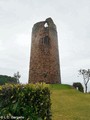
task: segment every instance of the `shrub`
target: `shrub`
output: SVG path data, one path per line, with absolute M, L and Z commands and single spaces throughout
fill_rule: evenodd
M 48 88 L 49 87 L 43 87 L 43 86 L 39 84 L 40 85 L 35 84 L 37 85 L 32 84 L 31 86 L 30 84 L 24 85 L 16 85 L 9 84 L 2 86 L 0 90 L 0 116 L 23 116 L 25 120 L 40 120 L 38 119 L 43 120 L 51 120 L 51 111 L 50 107 L 51 109 L 50 96 L 50 92 Z
M 74 88 L 79 90 L 80 92 L 84 92 L 84 89 L 81 83 L 79 82 L 75 82 L 77 83 L 73 83 L 73 86 Z

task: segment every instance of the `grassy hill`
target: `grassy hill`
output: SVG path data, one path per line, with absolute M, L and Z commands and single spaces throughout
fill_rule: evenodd
M 78 91 L 74 89 L 70 86 L 69 85 L 65 85 L 53 84 L 54 85 L 50 85 L 51 93 L 52 109 L 51 107 L 52 111 L 52 117 L 53 119 L 51 120 L 90 120 L 90 94 L 85 94 Z

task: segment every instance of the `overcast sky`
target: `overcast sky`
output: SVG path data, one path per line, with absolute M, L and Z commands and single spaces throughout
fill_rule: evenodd
M 78 77 L 78 70 L 81 69 L 90 69 L 90 0 L 0 0 L 0 74 L 14 76 L 12 75 L 18 71 L 19 71 L 21 75 L 20 82 L 23 83 L 27 83 L 28 81 L 29 61 L 30 55 L 31 39 L 31 35 L 33 24 L 34 24 L 39 21 L 42 21 L 49 17 L 51 17 L 56 25 L 57 26 L 58 34 L 59 51 L 60 57 L 61 75 L 62 79 L 62 83 L 66 83 L 71 84 L 74 82 L 79 82 L 83 83 L 83 80 L 81 76 Z M 90 87 L 90 82 L 89 85 Z

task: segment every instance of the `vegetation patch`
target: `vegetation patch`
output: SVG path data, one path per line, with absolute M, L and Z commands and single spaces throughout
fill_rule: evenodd
M 1 86 L 0 91 L 0 116 L 6 116 L 4 117 L 9 116 L 10 117 L 15 116 L 13 117 L 17 116 L 21 116 L 24 117 L 25 120 L 51 120 L 51 108 L 50 95 L 50 91 L 46 85 L 42 84 L 37 84 L 33 85 L 35 84 L 19 85 L 8 84 L 6 85 Z
M 79 82 L 75 82 L 77 83 L 73 83 L 73 87 L 81 92 L 84 92 L 84 89 L 81 83 Z
M 9 76 L 5 75 L 0 75 L 0 85 L 5 85 L 7 83 L 13 84 L 17 84 L 17 79 L 14 77 Z

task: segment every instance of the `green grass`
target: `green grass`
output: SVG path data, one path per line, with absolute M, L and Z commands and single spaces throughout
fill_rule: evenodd
M 78 91 L 74 89 L 70 86 L 68 85 L 52 84 L 51 86 L 50 84 L 51 96 L 51 100 L 52 104 L 51 108 L 52 112 L 52 120 L 90 120 L 90 94 L 85 94 Z

